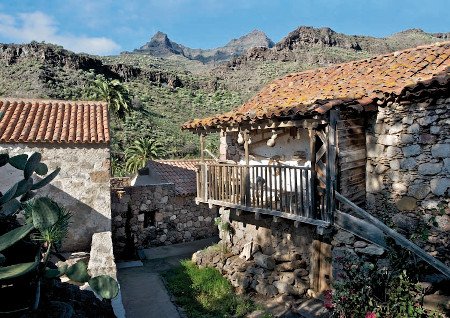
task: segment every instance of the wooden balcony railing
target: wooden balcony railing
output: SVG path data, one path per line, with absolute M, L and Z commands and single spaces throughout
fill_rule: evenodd
M 249 165 L 208 163 L 199 164 L 197 175 L 197 201 L 222 206 L 234 208 L 240 210 L 273 215 L 281 217 L 319 225 L 328 225 L 328 220 L 317 214 L 311 203 L 313 192 L 310 187 L 311 173 L 312 168 L 282 165 Z

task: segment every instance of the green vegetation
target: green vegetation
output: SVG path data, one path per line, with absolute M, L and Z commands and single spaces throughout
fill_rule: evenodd
M 325 306 L 333 311 L 336 316 L 344 318 L 351 317 L 367 317 L 374 318 L 378 317 L 395 318 L 424 318 L 441 317 L 438 313 L 426 311 L 423 307 L 424 291 L 417 282 L 417 277 L 421 268 L 410 257 L 406 251 L 396 251 L 392 250 L 389 254 L 390 267 L 382 266 L 365 261 L 353 259 L 350 254 L 336 260 L 342 269 L 333 285 L 334 291 L 325 294 Z
M 243 296 L 236 295 L 230 283 L 222 276 L 218 270 L 211 268 L 200 268 L 190 261 L 186 260 L 181 262 L 181 265 L 175 269 L 165 272 L 163 275 L 167 282 L 169 289 L 176 298 L 176 302 L 178 306 L 182 307 L 190 318 L 242 317 L 248 313 L 256 309 L 255 305 L 248 299 Z
M 130 147 L 126 149 L 125 153 L 126 157 L 126 167 L 127 171 L 134 173 L 139 169 L 144 167 L 148 160 L 160 157 L 163 153 L 163 149 L 161 145 L 156 140 L 152 139 L 145 139 L 141 138 L 135 141 Z

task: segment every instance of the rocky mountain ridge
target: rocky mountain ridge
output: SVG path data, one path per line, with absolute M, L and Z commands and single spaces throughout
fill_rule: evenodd
M 242 54 L 247 50 L 254 47 L 262 47 L 271 48 L 274 44 L 272 40 L 270 40 L 264 32 L 257 30 L 253 30 L 253 31 L 237 39 L 233 39 L 223 46 L 218 48 L 210 49 L 194 49 L 184 46 L 173 41 L 168 38 L 167 34 L 159 31 L 153 36 L 149 42 L 137 49 L 132 53 L 147 54 L 157 57 L 166 58 L 175 55 L 182 56 L 190 60 L 197 60 L 204 63 L 225 61 Z

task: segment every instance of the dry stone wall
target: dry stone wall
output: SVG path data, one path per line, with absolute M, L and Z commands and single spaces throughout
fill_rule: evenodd
M 218 245 L 195 253 L 192 260 L 200 266 L 211 266 L 220 270 L 222 274 L 228 278 L 234 287 L 241 293 L 252 291 L 268 296 L 275 296 L 279 294 L 285 294 L 295 296 L 304 296 L 311 286 L 311 252 L 312 244 L 315 234 L 315 227 L 303 224 L 296 228 L 293 221 L 281 219 L 273 223 L 273 218 L 269 217 L 256 220 L 253 213 L 247 213 L 239 216 L 232 210 L 222 210 L 219 227 L 221 240 Z
M 370 119 L 366 134 L 367 144 L 367 199 L 368 207 L 372 213 L 383 216 L 397 227 L 401 233 L 410 236 L 416 237 L 418 241 L 430 254 L 439 258 L 450 264 L 450 158 L 450 98 L 442 99 L 418 102 L 405 101 L 398 103 L 390 103 Z
M 126 253 L 136 249 L 186 242 L 213 236 L 217 234 L 217 229 L 214 225 L 215 212 L 206 205 L 195 203 L 195 196 L 180 196 L 175 193 L 173 184 L 162 184 L 145 186 L 127 187 L 112 190 L 112 228 L 115 253 L 116 257 L 127 257 Z

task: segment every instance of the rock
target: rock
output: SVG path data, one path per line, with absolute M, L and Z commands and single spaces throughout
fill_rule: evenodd
M 362 253 L 372 255 L 380 256 L 384 253 L 384 249 L 381 247 L 371 244 L 364 248 L 355 248 L 355 251 L 359 253 Z
M 422 183 L 417 183 L 409 186 L 408 193 L 408 195 L 412 196 L 417 199 L 420 200 L 424 199 L 429 193 L 430 193 L 431 189 L 429 186 Z
M 414 134 L 419 133 L 420 129 L 420 128 L 419 124 L 415 123 L 416 124 L 413 124 L 407 128 L 407 132 L 410 134 Z
M 354 235 L 348 232 L 341 230 L 334 236 L 333 240 L 340 242 L 344 244 L 349 244 L 347 245 L 353 244 L 353 243 L 355 239 Z
M 390 127 L 388 131 L 389 134 L 395 134 L 403 130 L 403 125 L 400 123 L 396 123 Z
M 400 161 L 400 168 L 404 170 L 410 170 L 414 169 L 417 165 L 417 161 L 413 158 L 405 158 Z
M 435 136 L 431 134 L 421 134 L 419 137 L 419 143 L 424 144 L 434 144 L 436 140 L 436 136 Z
M 445 295 L 431 294 L 432 295 L 428 295 L 424 296 L 423 301 L 423 307 L 429 310 L 441 312 L 442 312 L 443 307 L 446 311 L 450 310 L 450 296 Z
M 422 200 L 421 206 L 426 209 L 437 209 L 439 204 L 439 201 L 435 200 L 424 200 L 423 202 Z
M 294 260 L 296 261 L 284 262 L 276 265 L 276 271 L 283 272 L 292 271 L 299 268 L 306 268 L 307 264 L 306 265 L 306 261 L 302 260 Z
M 411 211 L 417 208 L 417 201 L 416 199 L 412 197 L 404 196 L 403 198 L 396 202 L 396 204 L 397 208 L 401 211 Z
M 348 248 L 344 247 L 336 247 L 332 249 L 332 256 L 333 260 L 342 261 L 347 260 L 351 262 L 355 262 L 359 258 L 353 249 Z
M 397 213 L 392 217 L 392 221 L 393 221 L 396 227 L 408 233 L 410 233 L 414 232 L 418 225 L 418 220 L 414 218 L 408 216 L 403 213 Z
M 155 213 L 155 221 L 158 222 L 162 222 L 164 218 L 164 217 L 163 213 Z
M 418 123 L 422 126 L 427 126 L 436 121 L 439 117 L 438 115 L 434 115 L 432 116 L 426 116 L 418 119 Z
M 435 175 L 440 172 L 441 172 L 442 168 L 442 163 L 424 163 L 419 165 L 418 170 L 419 174 L 424 175 Z
M 159 239 L 161 242 L 165 242 L 167 238 L 167 235 L 163 234 L 164 235 L 161 235 Z
M 291 295 L 295 293 L 293 286 L 289 284 L 280 281 L 276 281 L 273 283 L 273 287 L 274 285 L 278 291 L 278 293 L 282 294 Z
M 446 158 L 443 160 L 444 164 L 444 172 L 448 172 L 446 173 L 450 172 L 450 158 Z
M 420 282 L 417 284 L 419 284 L 425 294 L 430 294 L 433 290 L 433 285 L 429 282 Z
M 431 189 L 432 193 L 438 196 L 441 196 L 445 194 L 447 190 L 450 186 L 450 178 L 440 178 L 438 179 L 432 179 L 430 182 Z
M 448 143 L 444 144 L 437 144 L 432 146 L 431 151 L 433 157 L 438 158 L 450 158 L 450 144 Z
M 165 196 L 161 198 L 160 201 L 161 204 L 164 204 L 168 202 L 168 196 Z
M 391 160 L 389 163 L 391 169 L 394 170 L 399 170 L 400 166 L 400 161 L 397 159 L 393 159 L 395 160 Z
M 367 146 L 367 156 L 370 158 L 377 158 L 381 155 L 380 154 L 384 152 L 384 148 L 386 148 L 382 145 L 376 144 L 370 144 L 370 142 Z
M 149 207 L 145 204 L 141 204 L 139 209 L 141 210 L 139 211 L 146 211 L 148 208 Z
M 252 241 L 251 241 L 244 244 L 243 249 L 239 256 L 241 258 L 247 260 L 251 259 L 252 255 L 252 245 L 253 245 Z
M 385 165 L 379 164 L 375 167 L 375 173 L 380 174 L 384 173 L 385 171 L 389 169 L 389 167 Z
M 300 278 L 303 277 L 305 277 L 309 275 L 309 273 L 306 269 L 302 268 L 301 268 L 294 270 L 294 275 Z
M 191 232 L 187 231 L 185 231 L 184 234 L 183 238 L 184 237 L 186 239 L 190 239 L 192 236 Z
M 439 134 L 441 130 L 441 127 L 439 126 L 431 126 L 430 129 L 430 133 L 435 134 Z
M 291 285 L 295 282 L 294 281 L 295 276 L 293 272 L 283 272 L 285 273 L 280 273 L 279 277 L 279 281 L 286 283 L 290 285 Z
M 142 214 L 138 214 L 138 221 L 140 222 L 144 222 L 145 218 L 145 216 L 142 212 Z
M 404 144 L 410 144 L 414 142 L 415 140 L 414 136 L 410 134 L 402 134 L 400 138 L 401 138 L 401 143 Z
M 379 135 L 378 139 L 378 143 L 382 145 L 389 146 L 391 146 L 399 144 L 399 137 L 395 135 Z
M 271 270 L 275 268 L 275 261 L 271 256 L 263 254 L 260 252 L 257 253 L 253 255 L 256 264 L 261 267 L 267 269 Z
M 401 148 L 393 146 L 388 146 L 386 149 L 386 155 L 389 157 L 393 157 L 402 153 L 401 150 Z
M 420 145 L 411 145 L 402 148 L 402 151 L 405 157 L 409 157 L 418 155 L 421 153 L 421 149 Z
M 367 246 L 368 244 L 367 242 L 363 241 L 356 241 L 353 246 L 356 248 L 363 248 Z
M 406 185 L 402 183 L 398 182 L 396 182 L 392 184 L 392 188 L 394 191 L 404 194 L 402 193 L 406 193 L 407 189 Z
M 236 272 L 230 277 L 230 281 L 234 288 L 235 287 L 241 289 L 241 291 L 245 291 L 250 285 L 251 281 L 250 277 L 249 277 L 244 273 L 240 272 Z
M 255 287 L 256 292 L 257 292 L 264 295 L 273 297 L 274 296 L 278 293 L 278 289 L 274 286 L 272 285 L 268 285 L 267 283 L 259 282 Z
M 193 252 L 191 259 L 192 262 L 198 265 L 200 264 L 201 259 L 202 251 L 198 251 L 194 253 Z

